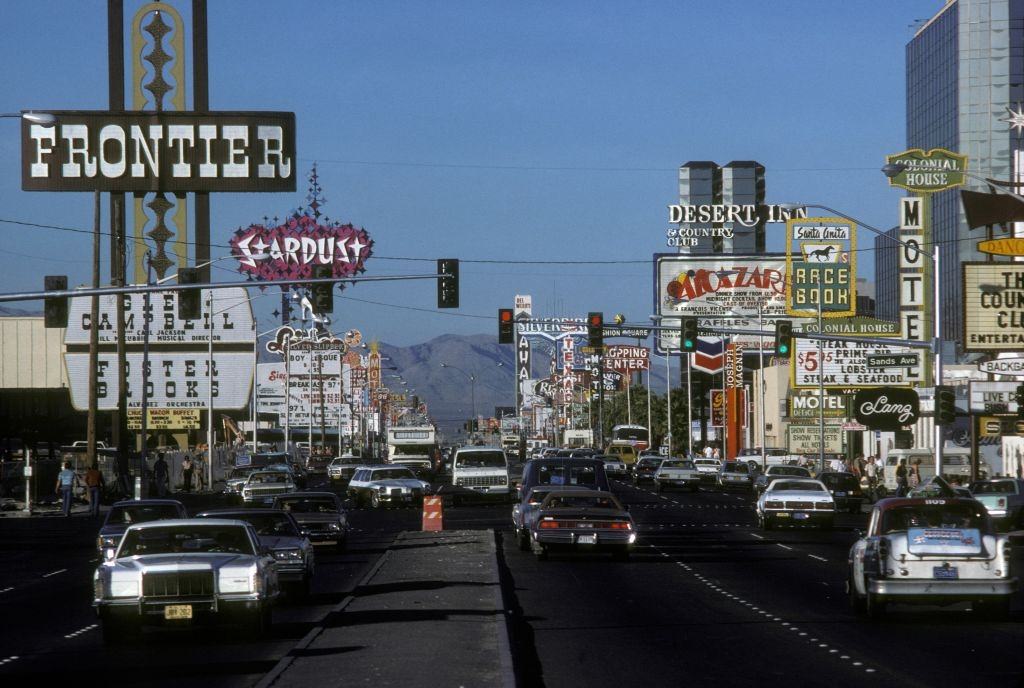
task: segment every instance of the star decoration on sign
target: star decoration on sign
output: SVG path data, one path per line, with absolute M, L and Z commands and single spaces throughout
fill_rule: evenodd
M 999 120 L 1009 124 L 1011 129 L 1015 129 L 1018 135 L 1024 134 L 1024 105 L 1017 103 L 1017 109 L 1015 110 L 1009 106 L 1006 107 L 1007 113 L 1007 118 Z

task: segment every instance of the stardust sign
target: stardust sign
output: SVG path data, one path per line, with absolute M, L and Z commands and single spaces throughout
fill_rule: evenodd
M 295 113 L 281 112 L 157 112 L 51 111 L 57 121 L 47 125 L 22 120 L 22 189 L 28 191 L 191 192 L 294 192 L 296 188 L 295 165 Z
M 974 352 L 1017 351 L 1024 350 L 1024 264 L 1012 262 L 962 263 L 963 278 L 964 328 L 963 346 L 965 351 Z
M 364 263 L 372 254 L 373 243 L 365 229 L 357 228 L 350 224 L 322 224 L 313 216 L 306 214 L 292 217 L 280 225 L 269 227 L 257 223 L 236 231 L 230 242 L 232 254 L 239 258 L 239 272 L 259 281 L 312 277 L 313 267 L 322 265 L 332 267 L 332 277 L 350 277 L 365 271 Z M 269 260 L 252 260 L 253 255 L 269 254 Z

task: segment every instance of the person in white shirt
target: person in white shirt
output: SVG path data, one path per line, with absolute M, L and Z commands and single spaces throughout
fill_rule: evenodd
M 713 449 L 710 445 L 706 445 L 704 449 L 704 456 L 709 459 L 712 458 L 713 454 Z

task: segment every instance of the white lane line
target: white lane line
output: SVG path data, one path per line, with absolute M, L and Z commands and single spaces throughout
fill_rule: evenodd
M 810 554 L 809 553 L 808 557 L 824 562 L 829 561 L 825 558 L 816 555 Z
M 752 536 L 761 540 L 764 540 L 764 537 L 759 535 L 755 533 L 750 533 Z
M 15 655 L 7 657 L 1 660 L 0 661 L 0 666 L 14 661 L 20 658 L 18 657 L 20 656 Z
M 775 543 L 780 547 L 791 551 L 793 548 L 781 543 Z
M 14 589 L 13 585 L 0 590 L 0 594 L 8 592 Z
M 64 635 L 64 639 L 70 639 L 78 636 L 85 633 L 98 627 L 98 624 L 92 624 L 69 634 Z
M 47 578 L 67 571 L 67 569 L 61 569 L 48 573 L 41 576 L 43 578 Z

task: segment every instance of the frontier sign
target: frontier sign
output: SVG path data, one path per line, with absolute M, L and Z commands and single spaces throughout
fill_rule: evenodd
M 57 121 L 47 125 L 22 120 L 22 189 L 26 191 L 193 192 L 295 192 L 295 113 L 281 112 L 164 112 L 51 111 Z

